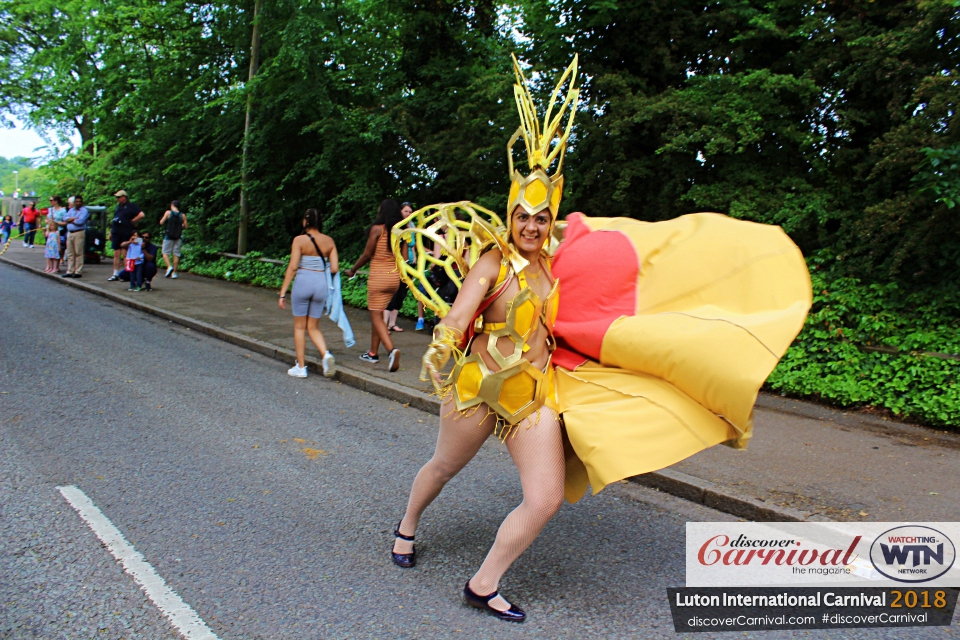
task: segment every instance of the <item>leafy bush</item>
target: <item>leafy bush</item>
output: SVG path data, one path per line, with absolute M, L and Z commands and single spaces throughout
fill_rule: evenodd
M 898 283 L 865 284 L 855 278 L 831 277 L 831 273 L 822 269 L 825 261 L 821 255 L 810 259 L 814 293 L 814 304 L 803 330 L 767 381 L 769 387 L 786 395 L 817 398 L 842 406 L 872 406 L 928 424 L 960 426 L 960 360 L 938 357 L 930 353 L 960 354 L 960 294 L 953 286 L 906 292 Z
M 951 147 L 940 149 L 926 147 L 920 150 L 926 157 L 921 166 L 921 170 L 913 179 L 913 183 L 921 185 L 921 191 L 928 192 L 934 196 L 936 202 L 944 204 L 951 210 L 960 202 L 960 144 L 956 144 Z
M 282 285 L 285 267 L 281 265 L 263 262 L 257 259 L 261 256 L 255 252 L 251 252 L 246 259 L 220 257 L 210 250 L 202 247 L 196 249 L 184 247 L 184 255 L 181 262 L 181 269 L 203 276 L 236 282 L 256 285 L 268 288 L 279 289 Z
M 248 284 L 279 290 L 282 285 L 286 266 L 278 264 L 262 262 L 257 258 L 264 257 L 258 252 L 250 251 L 245 259 L 222 257 L 209 247 L 186 245 L 183 249 L 183 257 L 180 264 L 182 270 L 207 277 Z M 367 295 L 367 273 L 361 272 L 352 280 L 345 277 L 341 277 L 341 289 L 344 305 L 366 309 Z M 409 291 L 400 311 L 401 315 L 412 318 L 417 318 L 417 303 Z M 342 261 L 348 265 L 353 261 Z

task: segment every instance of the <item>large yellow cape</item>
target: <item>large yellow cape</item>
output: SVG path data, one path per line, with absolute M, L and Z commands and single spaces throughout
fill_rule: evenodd
M 699 213 L 653 224 L 625 218 L 589 218 L 580 214 L 569 215 L 564 240 L 553 262 L 553 273 L 561 282 L 560 308 L 556 328 L 560 347 L 555 355 L 558 403 L 574 455 L 568 455 L 566 497 L 573 503 L 583 495 L 589 482 L 595 494 L 612 482 L 667 467 L 717 443 L 744 448 L 752 435 L 752 411 L 759 389 L 801 329 L 812 301 L 810 276 L 801 252 L 780 228 L 736 220 L 719 214 Z

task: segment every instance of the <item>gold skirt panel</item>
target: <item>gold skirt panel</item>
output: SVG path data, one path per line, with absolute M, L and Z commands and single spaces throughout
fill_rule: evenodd
M 457 410 L 464 412 L 485 403 L 505 425 L 513 426 L 545 405 L 556 410 L 556 393 L 553 367 L 549 358 L 542 370 L 522 359 L 515 364 L 496 372 L 491 372 L 479 354 L 476 353 L 462 358 L 455 366 L 451 376 L 452 384 L 452 394 Z

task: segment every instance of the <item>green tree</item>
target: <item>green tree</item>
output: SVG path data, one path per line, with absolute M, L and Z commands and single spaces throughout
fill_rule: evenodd
M 94 138 L 94 123 L 98 116 L 102 85 L 103 31 L 99 22 L 104 5 L 90 0 L 1 0 L 0 5 L 0 52 L 0 107 L 5 111 L 42 130 L 56 130 L 67 136 L 74 130 L 80 135 L 82 148 L 90 151 Z
M 575 50 L 581 53 L 586 104 L 570 162 L 574 195 L 568 205 L 590 211 L 660 220 L 693 210 L 716 210 L 749 219 L 783 225 L 807 252 L 830 246 L 847 270 L 869 277 L 957 277 L 958 218 L 911 180 L 925 159 L 922 148 L 945 149 L 956 142 L 959 20 L 954 1 L 844 0 L 819 4 L 796 1 L 721 0 L 709 3 L 653 0 L 614 0 L 600 3 L 564 0 L 526 5 L 527 27 L 548 64 L 558 70 Z

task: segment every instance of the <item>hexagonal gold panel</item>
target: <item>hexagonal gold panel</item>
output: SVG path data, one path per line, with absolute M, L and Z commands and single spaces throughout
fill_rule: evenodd
M 514 317 L 514 326 L 517 333 L 525 338 L 529 336 L 539 315 L 539 306 L 533 298 L 529 298 L 515 305 L 513 309 Z
M 475 399 L 480 394 L 480 388 L 483 376 L 483 372 L 480 368 L 481 361 L 479 365 L 475 360 L 471 362 L 465 362 L 460 371 L 455 388 L 457 395 L 457 400 L 461 402 L 468 402 Z
M 553 183 L 554 187 L 551 194 L 550 201 L 550 209 L 555 218 L 556 216 L 562 196 L 563 180 L 563 176 L 561 175 L 556 178 Z
M 547 189 L 543 182 L 539 180 L 536 180 L 529 183 L 524 190 L 524 198 L 533 208 L 539 208 L 547 201 Z
M 536 398 L 537 380 L 527 373 L 521 370 L 503 382 L 498 399 L 499 404 L 511 414 L 516 414 Z
M 540 212 L 550 208 L 555 188 L 554 184 L 544 171 L 537 169 L 528 176 L 524 176 L 518 171 L 514 171 L 507 211 L 507 224 L 509 232 L 513 212 L 518 205 L 531 215 L 535 215 Z M 555 213 L 551 208 L 551 223 L 554 223 Z
M 508 202 L 513 202 L 518 198 L 520 191 L 521 183 L 518 179 L 514 179 L 511 185 L 510 191 L 509 193 Z M 511 214 L 511 210 L 507 212 L 508 218 Z
M 524 344 L 531 335 L 536 327 L 536 320 L 540 318 L 542 312 L 543 304 L 536 292 L 528 286 L 523 288 L 506 306 L 506 320 L 504 328 L 498 329 L 490 332 L 487 347 L 487 351 L 496 363 L 502 368 L 510 367 L 522 358 Z M 498 339 L 502 337 L 509 337 L 514 343 L 514 352 L 504 356 L 498 347 Z

